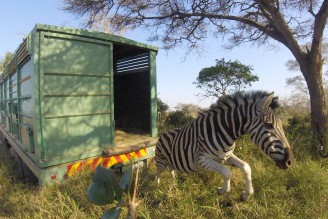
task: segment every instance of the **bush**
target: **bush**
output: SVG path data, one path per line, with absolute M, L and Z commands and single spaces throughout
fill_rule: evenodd
M 311 120 L 310 115 L 300 116 L 301 115 L 296 115 L 288 119 L 288 124 L 285 129 L 286 133 L 286 135 L 292 147 L 296 150 L 300 152 L 299 157 L 295 159 L 302 159 L 302 157 L 307 156 L 318 157 L 318 152 L 317 148 L 314 148 L 313 145 L 312 139 Z
M 311 133 L 311 120 L 310 115 L 303 116 L 297 115 L 288 119 L 288 125 L 286 129 L 287 131 L 292 133 L 294 134 L 296 133 L 300 135 L 309 135 L 307 134 Z
M 163 113 L 159 122 L 159 128 L 158 126 L 159 131 L 159 135 L 162 133 L 171 129 L 177 128 L 181 127 L 185 125 L 193 119 L 193 117 L 186 112 L 181 110 L 175 110 L 177 111 L 169 112 L 164 114 Z
M 186 115 L 186 113 L 182 111 L 178 110 L 173 112 L 168 115 L 165 121 L 166 125 L 171 128 L 177 128 L 183 126 L 193 119 L 193 117 Z

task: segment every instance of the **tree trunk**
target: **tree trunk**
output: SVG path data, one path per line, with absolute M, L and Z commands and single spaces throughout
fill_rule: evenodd
M 319 147 L 322 153 L 325 154 L 324 152 L 328 145 L 328 120 L 326 111 L 327 109 L 326 101 L 324 91 L 322 76 L 322 60 L 321 53 L 318 53 L 316 56 L 312 54 L 313 55 L 308 55 L 308 59 L 301 65 L 301 70 L 305 78 L 309 91 L 310 96 L 311 114 L 311 126 L 313 134 L 313 143 L 315 147 Z
M 321 81 L 317 80 L 312 80 L 309 85 L 310 100 L 311 106 L 311 126 L 314 136 L 318 143 L 322 144 L 325 143 L 323 137 L 328 134 L 327 120 L 326 109 L 326 103 L 323 86 Z

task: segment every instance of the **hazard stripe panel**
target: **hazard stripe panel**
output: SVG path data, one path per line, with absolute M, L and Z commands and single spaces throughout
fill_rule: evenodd
M 137 151 L 125 154 L 112 156 L 94 158 L 79 162 L 71 164 L 67 166 L 67 176 L 71 176 L 78 172 L 82 170 L 82 168 L 86 166 L 90 166 L 93 170 L 99 165 L 103 166 L 104 167 L 110 167 L 115 164 L 120 163 L 128 162 L 132 159 L 137 159 L 143 157 L 145 157 L 147 153 L 146 149 L 142 149 Z

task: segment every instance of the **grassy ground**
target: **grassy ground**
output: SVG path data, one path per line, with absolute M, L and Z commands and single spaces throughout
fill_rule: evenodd
M 138 218 L 237 218 L 328 218 L 328 159 L 324 160 L 317 157 L 304 142 L 309 142 L 302 136 L 294 136 L 288 136 L 294 146 L 294 151 L 297 161 L 292 168 L 287 171 L 283 171 L 276 168 L 271 160 L 246 139 L 241 139 L 236 150 L 237 155 L 249 163 L 252 168 L 255 194 L 248 202 L 240 202 L 239 198 L 244 186 L 244 179 L 241 170 L 233 169 L 232 188 L 231 193 L 221 196 L 217 195 L 216 191 L 222 182 L 222 178 L 217 174 L 204 172 L 193 174 L 186 174 L 178 173 L 175 181 L 171 176 L 168 171 L 164 173 L 159 188 L 155 179 L 155 169 L 153 165 L 142 171 L 138 191 L 138 196 L 141 201 L 140 205 L 137 209 Z M 1 148 L 0 155 L 0 218 L 100 218 L 103 213 L 109 206 L 100 207 L 91 204 L 87 201 L 85 193 L 93 174 L 89 171 L 84 172 L 78 177 L 70 178 L 60 185 L 55 185 L 42 188 L 18 182 L 12 172 L 12 165 L 5 151 Z M 127 212 L 123 211 L 123 219 Z

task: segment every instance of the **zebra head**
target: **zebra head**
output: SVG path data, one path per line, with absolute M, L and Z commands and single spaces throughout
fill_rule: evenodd
M 285 136 L 281 121 L 276 114 L 274 109 L 278 107 L 277 97 L 274 97 L 274 93 L 264 95 L 261 99 L 256 102 L 254 110 L 254 115 L 252 123 L 249 131 L 251 140 L 260 148 L 270 157 L 274 160 L 277 166 L 282 169 L 286 169 L 290 167 L 294 160 L 293 153 L 288 141 Z

